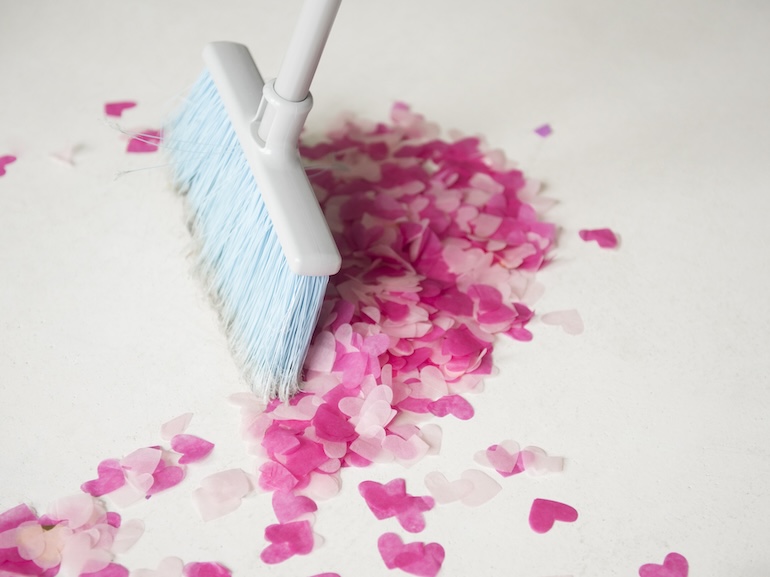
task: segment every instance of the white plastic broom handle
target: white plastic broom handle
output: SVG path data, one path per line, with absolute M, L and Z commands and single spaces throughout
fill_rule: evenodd
M 275 90 L 278 95 L 287 100 L 297 102 L 304 100 L 308 95 L 310 86 L 337 13 L 341 0 L 305 0 L 304 4 L 297 23 L 278 76 L 275 82 Z

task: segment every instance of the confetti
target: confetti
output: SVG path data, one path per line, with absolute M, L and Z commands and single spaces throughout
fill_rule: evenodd
M 639 577 L 687 577 L 689 570 L 688 562 L 684 556 L 673 551 L 666 556 L 662 565 L 654 564 L 645 564 L 640 567 L 639 572 Z
M 534 132 L 540 136 L 544 138 L 550 136 L 553 132 L 552 127 L 548 124 L 543 124 L 535 129 Z
M 618 246 L 618 240 L 616 234 L 611 230 L 607 228 L 603 228 L 601 229 L 596 229 L 590 230 L 584 229 L 579 231 L 580 238 L 587 242 L 590 241 L 596 241 L 599 246 L 603 248 L 614 248 Z
M 378 540 L 378 549 L 385 564 L 389 569 L 398 568 L 408 573 L 422 577 L 435 577 L 441 569 L 445 556 L 445 552 L 442 546 L 437 543 L 414 542 L 405 544 L 396 533 L 385 533 Z
M 273 564 L 281 562 L 295 555 L 307 555 L 313 550 L 314 539 L 310 523 L 306 520 L 293 522 L 270 525 L 265 529 L 265 539 L 271 543 L 262 552 L 260 557 L 266 564 Z
M 584 327 L 583 322 L 578 312 L 574 309 L 559 311 L 553 311 L 542 315 L 541 319 L 544 324 L 559 326 L 568 334 L 575 335 L 583 333 Z
M 395 516 L 399 523 L 406 531 L 414 533 L 422 531 L 425 527 L 425 522 L 423 513 L 433 508 L 434 500 L 430 497 L 413 496 L 407 493 L 405 480 L 401 478 L 396 478 L 384 485 L 373 481 L 365 481 L 359 484 L 359 492 L 376 518 L 381 520 Z
M 105 103 L 104 107 L 104 111 L 105 115 L 113 117 L 121 117 L 123 112 L 128 109 L 135 107 L 137 103 L 133 101 L 119 101 L 117 102 L 113 102 Z
M 183 572 L 184 577 L 231 577 L 231 571 L 221 564 L 214 562 L 194 562 L 184 565 Z
M 214 444 L 210 442 L 193 435 L 181 434 L 177 434 L 171 440 L 171 448 L 176 452 L 182 455 L 178 462 L 180 464 L 185 464 L 197 462 L 208 456 L 214 448 Z
M 126 152 L 131 153 L 151 153 L 157 151 L 162 138 L 162 133 L 158 130 L 149 129 L 135 134 L 130 138 L 126 148 Z
M 570 523 L 576 521 L 578 517 L 578 512 L 571 506 L 555 501 L 543 499 L 535 499 L 532 504 L 529 515 L 529 523 L 531 528 L 538 533 L 545 533 L 551 530 L 556 521 L 566 522 Z
M 4 176 L 6 173 L 5 167 L 9 165 L 17 160 L 17 157 L 12 155 L 4 155 L 0 157 L 0 176 Z

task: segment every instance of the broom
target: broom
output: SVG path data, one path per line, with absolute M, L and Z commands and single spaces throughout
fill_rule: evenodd
M 198 262 L 225 328 L 234 356 L 251 388 L 264 399 L 286 399 L 299 390 L 302 367 L 319 314 L 329 277 L 339 271 L 341 258 L 300 160 L 297 141 L 313 101 L 308 91 L 341 0 L 306 0 L 277 79 L 265 83 L 245 45 L 218 41 L 205 46 L 203 56 L 206 68 L 167 129 L 174 183 L 186 198 L 190 230 L 199 248 Z

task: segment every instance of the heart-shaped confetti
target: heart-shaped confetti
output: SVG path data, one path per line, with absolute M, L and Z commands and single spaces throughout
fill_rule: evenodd
M 4 176 L 6 173 L 5 167 L 9 165 L 17 160 L 17 157 L 12 155 L 4 155 L 0 157 L 0 176 Z
M 124 485 L 126 481 L 124 471 L 117 459 L 109 459 L 100 462 L 97 468 L 98 479 L 91 480 L 86 482 L 81 485 L 81 490 L 95 497 L 98 497 L 112 492 L 118 489 Z
M 461 499 L 472 492 L 474 488 L 473 482 L 468 479 L 459 479 L 450 482 L 443 474 L 437 471 L 434 471 L 427 474 L 424 480 L 426 487 L 437 503 L 442 504 L 447 504 Z
M 639 577 L 687 577 L 689 570 L 688 562 L 685 557 L 678 553 L 674 552 L 667 554 L 662 565 L 654 564 L 645 564 L 640 567 L 639 572 Z
M 183 455 L 179 460 L 179 464 L 187 464 L 197 462 L 208 456 L 214 448 L 214 444 L 210 442 L 193 435 L 185 434 L 177 434 L 171 440 L 171 446 L 174 451 Z
M 304 555 L 309 553 L 313 550 L 314 540 L 310 523 L 306 520 L 281 524 L 269 525 L 265 530 L 265 538 L 270 544 L 262 552 L 260 557 L 264 563 L 273 564 L 281 562 L 295 555 Z
M 315 512 L 318 509 L 316 503 L 311 499 L 305 496 L 295 494 L 289 491 L 274 491 L 272 498 L 272 506 L 277 518 L 280 523 L 285 523 L 293 520 L 306 514 Z
M 132 136 L 127 145 L 126 152 L 131 153 L 149 153 L 156 152 L 162 139 L 162 133 L 158 130 L 148 129 Z
M 615 248 L 618 244 L 618 240 L 616 235 L 610 228 L 602 228 L 600 229 L 591 229 L 593 230 L 584 229 L 579 231 L 580 238 L 587 242 L 590 241 L 595 241 L 601 248 Z
M 231 577 L 231 571 L 221 564 L 214 562 L 194 562 L 184 565 L 183 572 L 184 577 Z
M 359 492 L 365 500 L 369 508 L 378 520 L 392 517 L 396 517 L 398 521 L 405 530 L 413 533 L 422 531 L 425 527 L 425 522 L 423 513 L 433 508 L 434 500 L 430 497 L 421 497 L 409 495 L 406 491 L 406 484 L 404 479 L 396 478 L 384 485 L 374 481 L 365 481 L 359 484 Z
M 435 577 L 441 569 L 445 555 L 443 547 L 437 543 L 414 542 L 405 544 L 396 533 L 385 533 L 378 540 L 378 548 L 381 556 L 386 565 L 390 569 L 398 568 L 408 573 L 421 577 Z
M 559 326 L 568 334 L 575 335 L 581 334 L 584 329 L 584 324 L 577 310 L 573 309 L 559 311 L 553 311 L 542 315 L 541 319 L 544 324 Z
M 529 523 L 531 528 L 538 533 L 546 533 L 553 527 L 556 521 L 572 523 L 576 521 L 578 517 L 578 511 L 570 506 L 560 502 L 538 498 L 533 501 L 529 515 Z
M 126 110 L 134 107 L 138 104 L 133 101 L 119 101 L 115 102 L 109 102 L 104 105 L 104 111 L 107 116 L 116 117 L 121 117 L 122 113 Z
M 80 574 L 80 577 L 129 577 L 129 570 L 124 566 L 114 563 L 110 563 L 106 566 L 99 570 Z

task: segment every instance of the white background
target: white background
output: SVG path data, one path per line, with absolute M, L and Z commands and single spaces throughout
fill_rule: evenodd
M 547 289 L 536 312 L 576 308 L 585 320 L 585 333 L 575 337 L 536 321 L 532 343 L 502 343 L 496 351 L 500 372 L 472 402 L 477 416 L 466 424 L 445 418 L 443 453 L 406 471 L 394 465 L 345 471 L 341 495 L 322 504 L 314 528 L 327 542 L 312 554 L 271 568 L 258 562 L 264 525 L 274 522 L 266 495 L 254 497 L 231 516 L 204 525 L 191 506 L 189 494 L 202 476 L 231 466 L 252 466 L 239 437 L 237 411 L 225 398 L 242 387 L 216 320 L 191 269 L 181 203 L 169 188 L 161 155 L 126 155 L 124 138 L 102 118 L 103 103 L 127 98 L 140 103 L 119 122 L 127 130 L 157 128 L 201 69 L 200 50 L 206 41 L 225 39 L 248 43 L 265 77 L 276 75 L 300 2 L 170 0 L 45 2 L 0 0 L 0 153 L 19 156 L 0 180 L 0 511 L 25 501 L 43 511 L 49 501 L 77 491 L 101 460 L 159 442 L 158 426 L 181 412 L 195 412 L 190 431 L 218 444 L 209 462 L 191 470 L 183 486 L 121 513 L 146 520 L 147 532 L 131 553 L 118 560 L 131 568 L 153 567 L 165 556 L 224 562 L 239 575 L 390 575 L 375 550 L 378 534 L 398 529 L 394 519 L 376 522 L 355 490 L 359 480 L 406 476 L 412 493 L 421 493 L 423 475 L 438 468 L 451 478 L 473 466 L 473 452 L 508 437 L 568 458 L 564 474 L 547 478 L 511 477 L 495 500 L 475 510 L 455 503 L 430 512 L 420 540 L 441 542 L 448 552 L 442 575 L 629 576 L 674 550 L 689 558 L 692 577 L 763 577 L 770 574 L 767 523 L 770 512 L 768 431 L 770 306 L 768 300 L 770 81 L 770 4 L 761 0 L 560 0 L 522 1 L 350 0 L 343 4 L 313 87 L 315 103 L 308 130 L 317 133 L 343 110 L 384 121 L 392 102 L 401 99 L 445 128 L 485 136 L 490 144 L 503 149 L 559 203 L 546 217 L 562 228 L 554 263 L 538 276 Z M 526 525 L 529 506 L 535 496 L 565 501 L 579 509 L 579 521 L 538 536 Z M 578 239 L 577 230 L 606 226 L 622 235 L 618 251 L 606 251 Z M 78 146 L 72 167 L 51 157 Z M 555 131 L 543 140 L 531 131 L 546 121 Z

